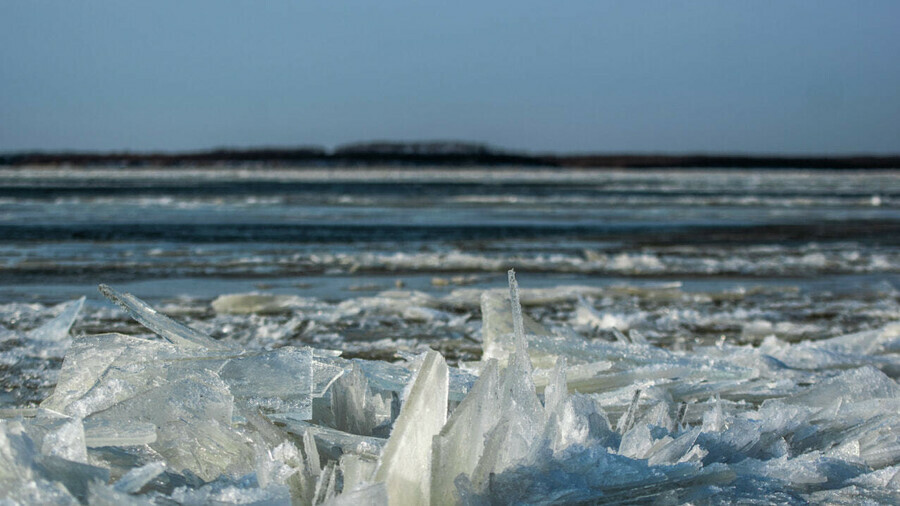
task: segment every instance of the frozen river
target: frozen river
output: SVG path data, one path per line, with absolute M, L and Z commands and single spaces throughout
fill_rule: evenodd
M 879 386 L 875 399 L 900 397 L 895 339 L 900 312 L 900 173 L 855 171 L 592 171 L 520 169 L 279 169 L 249 168 L 5 169 L 0 171 L 0 402 L 9 417 L 46 399 L 56 385 L 71 339 L 40 329 L 58 315 L 75 315 L 71 336 L 115 332 L 150 338 L 154 334 L 97 293 L 99 282 L 136 295 L 203 334 L 246 353 L 268 353 L 302 347 L 342 351 L 344 359 L 362 358 L 370 394 L 387 403 L 368 422 L 364 437 L 386 437 L 406 390 L 384 385 L 385 363 L 396 363 L 405 382 L 419 366 L 440 375 L 440 360 L 422 351 L 437 349 L 450 365 L 450 407 L 460 400 L 491 358 L 506 359 L 514 347 L 504 333 L 485 324 L 486 312 L 506 286 L 509 267 L 517 271 L 539 391 L 552 382 L 557 357 L 568 358 L 570 391 L 588 391 L 614 437 L 591 425 L 589 438 L 554 458 L 600 459 L 597 447 L 623 458 L 602 464 L 647 474 L 648 497 L 710 498 L 691 486 L 724 487 L 735 501 L 760 485 L 775 502 L 816 499 L 837 477 L 864 477 L 879 502 L 900 458 L 900 421 L 864 408 L 827 407 L 852 422 L 811 433 L 828 393 L 804 394 L 820 382 L 849 400 L 864 381 Z M 575 486 L 569 498 L 595 501 L 600 490 L 622 500 L 622 490 L 603 481 L 583 486 L 542 483 L 560 471 L 501 474 L 498 488 L 526 476 L 539 489 Z M 760 429 L 753 421 L 782 411 L 785 400 L 804 406 L 796 424 Z M 192 479 L 176 473 L 154 488 L 159 495 L 176 494 L 178 484 Z M 756 446 L 740 448 L 729 431 L 759 431 Z M 479 483 L 473 470 L 474 493 L 496 498 L 512 492 Z M 531 420 L 563 442 L 577 430 Z M 328 417 L 312 423 L 345 431 L 333 403 Z M 815 458 L 853 462 L 853 468 L 812 467 Z M 842 376 L 861 383 L 845 392 L 834 385 Z M 694 437 L 681 453 L 662 443 Z M 775 481 L 781 471 L 797 473 L 790 486 Z M 560 407 L 582 403 L 556 393 Z M 281 428 L 298 422 L 272 415 Z M 882 421 L 877 436 L 859 436 Z M 109 463 L 90 451 L 91 465 Z M 539 401 L 549 413 L 551 400 L 542 393 Z M 336 477 L 359 470 L 331 468 Z M 342 375 L 362 374 L 345 363 Z M 86 296 L 82 309 L 66 302 Z M 306 354 L 297 363 L 327 359 Z M 236 426 L 250 422 L 235 415 Z

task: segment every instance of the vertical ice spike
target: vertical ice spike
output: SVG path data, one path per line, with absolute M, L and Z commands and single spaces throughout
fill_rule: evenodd
M 390 504 L 394 506 L 430 504 L 432 444 L 433 438 L 439 432 L 446 422 L 449 382 L 449 368 L 440 353 L 432 350 L 427 353 L 415 379 L 408 398 L 398 417 L 375 474 L 375 481 L 386 482 Z
M 550 375 L 550 381 L 544 391 L 544 405 L 547 416 L 556 410 L 558 406 L 564 402 L 568 395 L 566 371 L 566 359 L 563 355 L 557 358 L 556 364 Z
M 621 434 L 626 433 L 633 425 L 636 419 L 637 412 L 641 395 L 641 389 L 636 389 L 633 395 L 632 401 L 617 423 L 617 431 Z
M 483 452 L 486 435 L 501 416 L 500 405 L 500 378 L 498 361 L 492 358 L 487 363 L 480 376 L 466 397 L 454 411 L 439 435 L 435 436 L 433 446 L 431 496 L 433 505 L 454 504 L 458 503 L 457 490 L 454 480 L 461 474 L 468 476 L 472 475 Z
M 513 326 L 517 350 L 520 346 L 520 342 L 524 346 L 525 340 L 524 325 L 522 311 L 519 296 L 519 291 L 514 269 L 509 269 L 508 276 L 510 296 L 510 302 L 513 321 Z

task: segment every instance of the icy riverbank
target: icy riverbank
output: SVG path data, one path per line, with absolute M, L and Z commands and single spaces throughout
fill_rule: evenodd
M 341 358 L 339 353 L 305 347 L 244 350 L 173 321 L 132 296 L 105 287 L 101 290 L 162 340 L 112 334 L 78 337 L 67 347 L 67 333 L 82 304 L 70 303 L 57 318 L 27 334 L 3 337 L 24 343 L 21 353 L 65 356 L 54 391 L 38 408 L 4 408 L 0 431 L 0 484 L 6 499 L 24 503 L 181 504 L 424 504 L 539 502 L 786 503 L 896 503 L 900 498 L 900 354 L 900 323 L 823 340 L 792 342 L 764 336 L 746 345 L 718 343 L 679 350 L 652 345 L 640 331 L 610 333 L 616 341 L 588 340 L 559 329 L 551 330 L 522 314 L 513 276 L 509 294 L 489 290 L 480 295 L 482 359 L 450 368 L 438 352 L 410 355 L 401 363 Z M 578 318 L 597 326 L 622 327 L 583 303 Z M 220 300 L 234 310 L 263 301 Z

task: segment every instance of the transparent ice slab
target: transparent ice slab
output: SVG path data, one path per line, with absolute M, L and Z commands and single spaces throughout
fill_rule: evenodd
M 101 284 L 99 288 L 100 292 L 127 312 L 137 321 L 161 337 L 174 344 L 185 347 L 197 347 L 212 350 L 229 350 L 228 346 L 166 316 L 131 294 L 119 292 L 108 286 Z

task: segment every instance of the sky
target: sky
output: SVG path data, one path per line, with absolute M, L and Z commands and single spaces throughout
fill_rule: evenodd
M 900 153 L 900 1 L 637 1 L 567 0 L 562 2 L 518 0 L 432 2 L 395 0 L 363 1 L 246 0 L 136 1 L 7 0 L 0 3 L 0 151 L 43 150 L 184 150 L 223 147 L 320 145 L 325 147 L 370 140 L 463 140 L 534 152 L 728 152 L 780 154 Z

